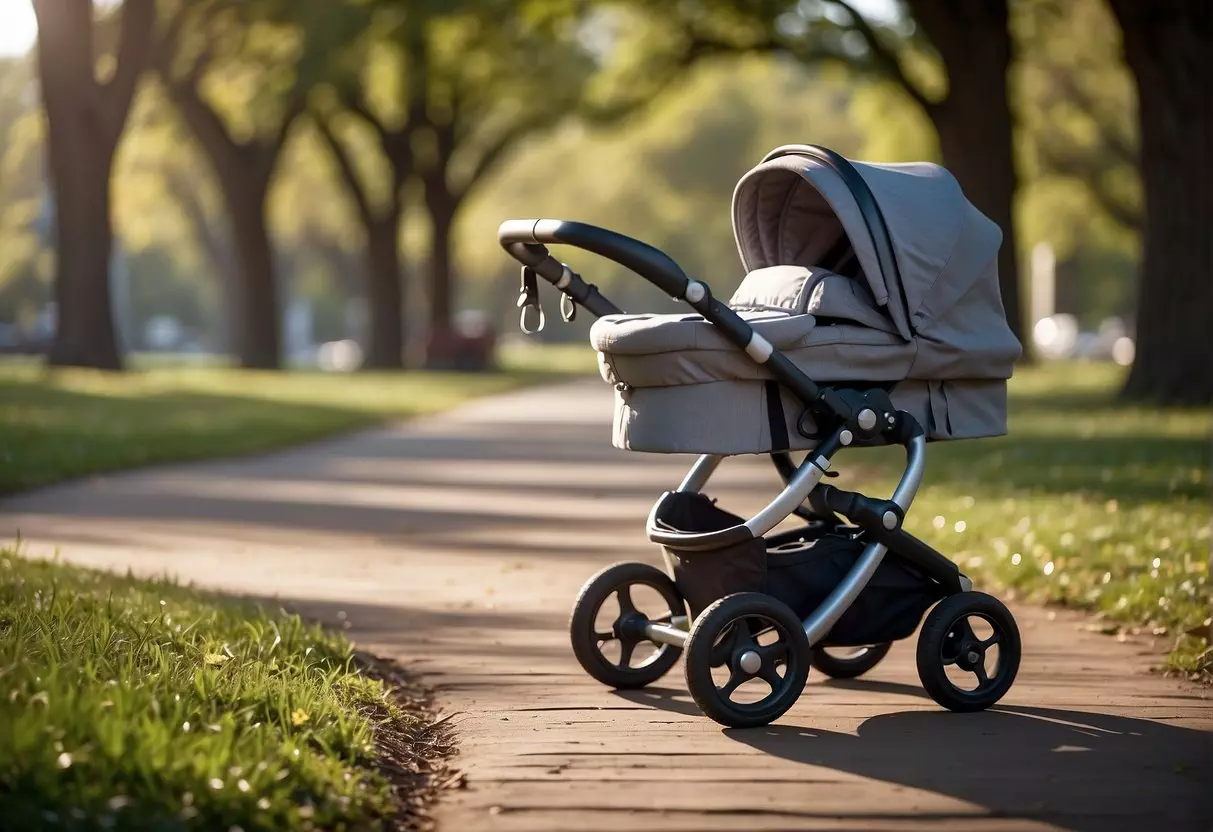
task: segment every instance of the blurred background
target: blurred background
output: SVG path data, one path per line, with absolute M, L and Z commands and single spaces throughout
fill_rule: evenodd
M 1000 268 L 1006 309 L 1032 360 L 1080 358 L 1133 366 L 1122 391 L 1130 399 L 1184 403 L 1211 401 L 1210 131 L 1207 3 L 1112 0 L 853 0 L 686 0 L 663 4 L 619 0 L 4 0 L 0 19 L 0 352 L 111 370 L 155 356 L 266 369 L 486 369 L 516 331 L 517 272 L 495 243 L 495 226 L 509 217 L 554 216 L 605 225 L 653 243 L 725 295 L 742 276 L 730 228 L 729 199 L 737 178 L 776 145 L 810 141 L 870 161 L 936 160 L 951 168 L 972 200 L 1006 233 Z M 669 301 L 610 263 L 573 254 L 569 260 L 625 309 L 674 311 Z M 589 321 L 560 327 L 551 296 L 544 340 L 583 341 Z

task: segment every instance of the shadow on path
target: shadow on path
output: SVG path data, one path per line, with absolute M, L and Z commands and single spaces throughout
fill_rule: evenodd
M 981 713 L 957 714 L 936 710 L 908 710 L 864 719 L 855 734 L 823 730 L 808 724 L 777 724 L 755 729 L 723 729 L 722 733 L 734 741 L 775 757 L 956 798 L 983 807 L 996 817 L 1036 819 L 1075 832 L 1158 829 L 1206 832 L 1213 828 L 1213 735 L 1158 722 L 1070 710 L 1005 706 Z M 644 690 L 616 692 L 623 699 L 686 715 L 702 716 L 685 690 L 652 687 Z M 926 694 L 917 686 L 881 681 L 828 681 L 825 686 L 856 691 L 905 695 L 922 701 Z M 1119 791 L 1107 789 L 1109 781 L 1126 785 Z

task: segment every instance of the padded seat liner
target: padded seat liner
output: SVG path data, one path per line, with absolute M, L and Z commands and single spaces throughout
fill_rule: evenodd
M 898 335 L 849 324 L 830 324 L 823 326 L 814 326 L 792 346 L 776 346 L 810 377 L 821 382 L 842 381 L 862 381 L 883 382 L 906 378 L 916 356 L 916 343 L 903 341 Z M 656 351 L 644 353 L 635 352 L 635 345 L 624 340 L 623 349 L 599 350 L 600 369 L 604 379 L 613 384 L 623 383 L 633 387 L 676 386 L 734 380 L 760 380 L 773 378 L 767 368 L 755 362 L 742 351 L 726 342 L 724 348 Z
M 594 323 L 590 331 L 590 344 L 600 352 L 623 355 L 645 355 L 690 350 L 738 352 L 738 348 L 726 340 L 719 330 L 701 316 L 693 314 L 623 314 L 603 317 Z M 777 309 L 762 310 L 742 310 L 738 313 L 777 349 L 786 350 L 802 345 L 816 323 L 814 316 Z

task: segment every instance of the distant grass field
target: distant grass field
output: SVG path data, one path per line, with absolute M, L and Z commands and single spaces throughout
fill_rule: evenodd
M 207 362 L 171 365 L 160 359 L 136 362 L 136 370 L 122 375 L 80 370 L 48 370 L 30 361 L 0 362 L 0 495 L 44 485 L 70 478 L 147 464 L 243 454 L 283 447 L 383 421 L 444 410 L 474 397 L 498 393 L 565 374 L 594 371 L 594 352 L 587 347 L 541 347 L 504 349 L 501 357 L 502 371 L 491 373 L 368 373 L 340 374 L 300 371 L 277 373 L 230 369 Z
M 1110 365 L 1068 364 L 1021 370 L 1011 384 L 1009 435 L 996 439 L 930 445 L 925 483 L 907 519 L 907 528 L 948 554 L 972 577 L 1011 589 L 1020 596 L 1099 612 L 1112 632 L 1120 625 L 1140 628 L 1172 649 L 1173 666 L 1213 680 L 1213 658 L 1207 638 L 1213 606 L 1209 577 L 1213 417 L 1208 410 L 1168 410 L 1127 407 L 1114 400 L 1124 371 Z M 857 464 L 866 493 L 887 493 L 900 471 L 900 450 L 882 449 L 840 456 L 836 468 L 846 474 L 848 463 Z M 869 483 L 872 461 L 880 486 Z
M 368 829 L 408 812 L 416 793 L 405 779 L 389 783 L 382 771 L 424 768 L 435 745 L 429 718 L 361 670 L 346 639 L 290 615 L 164 583 L 108 575 L 53 563 L 29 561 L 0 549 L 0 828 L 16 830 L 53 829 L 151 830 L 156 829 Z

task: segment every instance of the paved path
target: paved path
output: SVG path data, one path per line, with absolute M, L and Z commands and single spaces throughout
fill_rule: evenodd
M 690 460 L 619 453 L 609 447 L 610 403 L 605 385 L 583 383 L 480 401 L 449 415 L 261 458 L 150 470 L 32 493 L 0 505 L 0 537 L 21 533 L 33 553 L 58 547 L 76 562 L 148 573 L 170 571 L 187 580 L 236 591 L 280 596 L 331 622 L 346 621 L 360 645 L 422 670 L 447 710 L 456 710 L 468 788 L 449 793 L 437 812 L 445 830 L 963 829 L 982 830 L 1213 830 L 1213 703 L 1207 691 L 1145 674 L 1155 655 L 1082 630 L 1074 616 L 1018 608 L 1026 651 L 1019 681 L 997 712 L 959 716 L 940 712 L 918 687 L 910 643 L 904 643 L 864 681 L 841 685 L 815 677 L 794 709 L 768 730 L 725 731 L 696 712 L 676 669 L 660 686 L 635 695 L 610 693 L 583 676 L 570 655 L 564 630 L 570 603 L 583 580 L 603 564 L 622 559 L 659 560 L 642 535 L 643 519 L 656 495 L 679 480 Z M 717 492 L 732 509 L 753 509 L 773 492 L 774 472 L 756 461 L 723 466 Z

